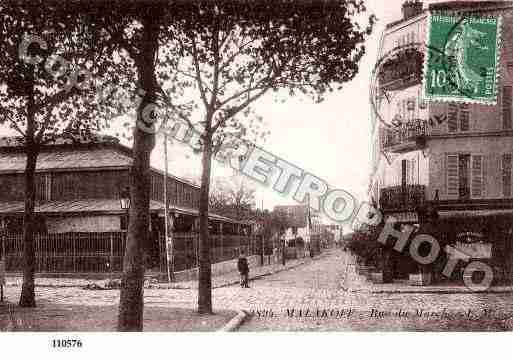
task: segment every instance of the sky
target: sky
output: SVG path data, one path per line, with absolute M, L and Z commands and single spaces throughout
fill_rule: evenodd
M 398 20 L 402 17 L 401 8 L 404 0 L 366 0 L 367 14 L 374 14 L 379 19 L 372 34 L 366 41 L 366 54 L 361 60 L 358 74 L 352 81 L 345 84 L 342 89 L 328 96 L 324 102 L 317 104 L 305 99 L 289 98 L 283 103 L 276 103 L 271 96 L 262 99 L 254 105 L 256 112 L 262 116 L 271 134 L 262 146 L 265 150 L 326 181 L 330 187 L 347 191 L 360 201 L 368 199 L 367 192 L 371 167 L 371 130 L 369 98 L 369 87 L 372 70 L 377 59 L 380 38 L 386 24 Z M 199 178 L 201 171 L 200 158 L 175 145 L 170 149 L 169 168 L 174 175 Z M 284 196 L 266 187 L 256 186 L 256 194 L 257 206 L 272 209 L 275 205 L 296 204 L 291 195 Z M 229 176 L 232 172 L 218 166 L 213 166 L 213 177 Z M 152 159 L 156 166 L 163 166 L 161 147 L 157 148 Z M 424 7 L 431 3 L 441 2 L 446 0 L 424 1 Z
M 326 181 L 331 187 L 347 191 L 359 200 L 367 200 L 367 190 L 370 172 L 371 134 L 369 96 L 369 87 L 371 71 L 376 60 L 380 36 L 387 23 L 400 19 L 403 0 L 366 0 L 368 15 L 373 14 L 377 16 L 378 20 L 373 33 L 366 42 L 366 54 L 361 60 L 358 74 L 352 81 L 345 84 L 342 90 L 330 94 L 323 103 L 317 104 L 303 98 L 289 98 L 283 103 L 274 101 L 272 96 L 264 97 L 254 104 L 254 108 L 258 114 L 262 116 L 271 134 L 262 146 L 265 150 L 274 154 Z M 187 178 L 199 178 L 201 171 L 200 157 L 181 145 L 175 144 L 169 147 L 168 156 L 169 172 L 174 175 Z M 256 197 L 258 206 L 270 209 L 279 204 L 295 204 L 293 199 L 274 192 L 270 188 L 256 186 Z M 160 140 L 152 155 L 152 165 L 164 169 L 164 159 L 162 142 Z M 232 171 L 214 164 L 213 177 L 232 175 Z M 7 135 L 8 131 L 2 131 L 2 135 Z
M 352 81 L 345 84 L 342 90 L 329 95 L 324 102 L 317 104 L 304 98 L 289 98 L 283 103 L 274 102 L 271 95 L 262 99 L 254 105 L 256 112 L 262 116 L 271 133 L 262 147 L 267 151 L 286 160 L 328 182 L 331 188 L 343 189 L 361 201 L 366 199 L 370 170 L 370 139 L 371 135 L 369 97 L 370 74 L 376 60 L 380 35 L 386 23 L 400 19 L 402 0 L 366 0 L 368 14 L 374 13 L 379 20 L 373 33 L 366 42 L 366 54 L 361 61 L 359 73 Z M 179 144 L 169 148 L 169 171 L 175 175 L 189 177 L 198 177 L 201 172 L 200 158 L 183 149 Z M 291 196 L 284 196 L 266 187 L 256 186 L 257 206 L 271 209 L 278 204 L 296 204 Z M 155 149 L 152 159 L 155 166 L 163 166 L 162 145 Z M 224 176 L 232 172 L 218 166 L 213 167 L 213 176 Z

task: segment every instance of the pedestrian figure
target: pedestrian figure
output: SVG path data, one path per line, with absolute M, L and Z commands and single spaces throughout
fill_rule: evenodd
M 242 288 L 249 288 L 249 283 L 248 285 L 249 279 L 249 267 L 247 259 L 242 251 L 239 256 L 237 267 L 240 274 L 240 284 Z

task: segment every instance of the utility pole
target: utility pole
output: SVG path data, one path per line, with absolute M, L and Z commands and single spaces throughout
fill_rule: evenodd
M 281 239 L 282 245 L 282 265 L 285 266 L 286 262 L 286 247 L 285 238 L 283 238 Z
M 0 219 L 0 234 L 2 255 L 0 257 L 0 302 L 4 302 L 4 294 L 5 274 L 6 257 L 5 248 L 5 237 L 4 239 L 6 225 L 5 227 L 5 225 L 4 218 Z
M 167 143 L 168 141 L 167 134 L 164 130 L 164 152 L 165 172 L 163 189 L 164 203 L 164 210 L 165 238 L 166 248 L 167 270 L 168 283 L 170 283 L 174 277 L 174 259 L 173 246 L 172 233 L 169 232 L 169 216 L 168 205 L 167 190 L 168 168 L 168 162 Z
M 265 237 L 264 224 L 264 219 L 263 202 L 263 198 L 262 196 L 261 203 L 261 226 L 262 224 L 261 231 L 261 264 L 263 267 L 264 263 L 264 256 L 265 240 L 264 235 Z

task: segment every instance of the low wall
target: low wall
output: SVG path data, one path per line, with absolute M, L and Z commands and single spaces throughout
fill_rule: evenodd
M 235 271 L 237 271 L 237 264 L 238 258 L 213 264 L 212 265 L 212 276 L 219 275 Z M 181 281 L 198 280 L 198 268 L 193 268 L 195 269 L 191 269 L 178 272 L 175 273 L 175 281 Z M 256 267 L 260 265 L 260 256 L 256 255 L 246 257 L 250 268 Z

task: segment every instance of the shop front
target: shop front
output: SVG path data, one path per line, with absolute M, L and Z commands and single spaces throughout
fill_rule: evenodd
M 489 266 L 493 274 L 493 284 L 509 284 L 512 278 L 513 250 L 513 214 L 493 214 L 493 212 L 475 213 L 441 212 L 438 222 L 441 235 L 439 240 L 441 251 L 439 260 L 435 261 L 432 269 L 435 283 L 464 284 L 464 276 L 472 275 L 472 282 L 479 283 L 482 279 L 484 272 L 465 273 L 466 266 L 471 262 L 480 262 Z M 446 276 L 442 273 L 447 263 L 451 259 L 458 262 L 450 276 Z
M 398 221 L 403 218 L 394 213 L 397 221 L 394 226 L 395 230 L 405 232 L 409 226 L 411 232 L 408 243 L 401 252 L 393 249 L 395 241 L 391 241 L 383 249 L 384 270 L 389 273 L 389 277 L 394 281 L 407 281 L 411 284 L 422 285 L 441 285 L 462 286 L 470 280 L 474 283 L 481 283 L 485 275 L 483 271 L 465 271 L 469 263 L 476 262 L 484 263 L 491 269 L 493 276 L 492 285 L 511 284 L 513 277 L 513 213 L 502 211 L 486 210 L 460 211 L 441 210 L 435 211 L 432 218 L 426 218 L 425 213 L 421 213 L 415 218 L 409 216 L 407 221 Z M 414 238 L 421 234 L 428 234 L 435 238 L 440 248 L 439 254 L 431 264 L 420 264 L 412 258 L 410 246 Z M 430 243 L 423 243 L 417 250 L 421 257 L 428 256 L 432 249 Z M 447 268 L 452 267 L 456 263 L 448 275 Z M 414 219 L 421 219 L 416 224 Z

